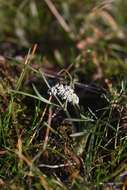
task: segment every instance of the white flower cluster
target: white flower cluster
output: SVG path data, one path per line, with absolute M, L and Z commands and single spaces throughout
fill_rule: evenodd
M 74 104 L 78 104 L 79 102 L 79 97 L 75 94 L 73 89 L 69 86 L 65 86 L 62 84 L 57 83 L 57 84 L 49 89 L 48 92 L 50 95 L 54 96 L 58 95 L 57 96 L 61 97 L 62 100 L 66 100 L 66 101 L 71 103 Z

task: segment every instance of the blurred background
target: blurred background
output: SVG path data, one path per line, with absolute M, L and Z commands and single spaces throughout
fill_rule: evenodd
M 89 82 L 90 80 L 97 81 L 108 78 L 119 85 L 120 79 L 126 74 L 127 64 L 127 16 L 126 12 L 127 8 L 127 0 L 61 0 L 39 0 L 41 1 L 33 0 L 8 0 L 10 1 L 0 0 L 0 56 L 23 56 L 27 54 L 29 48 L 31 48 L 36 42 L 38 45 L 38 49 L 36 53 L 49 62 L 55 67 L 61 68 L 66 68 L 73 63 L 72 76 L 79 78 L 81 82 Z

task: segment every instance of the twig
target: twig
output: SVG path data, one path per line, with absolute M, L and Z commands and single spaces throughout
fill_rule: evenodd
M 68 164 L 69 163 L 65 164 L 53 165 L 41 164 L 37 166 L 39 167 L 43 167 L 55 169 L 56 168 L 65 167 L 69 166 L 76 165 L 76 163 L 72 163 Z

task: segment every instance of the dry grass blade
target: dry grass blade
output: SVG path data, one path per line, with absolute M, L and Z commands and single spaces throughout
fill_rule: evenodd
M 43 150 L 47 149 L 46 148 L 46 147 L 48 140 L 50 128 L 48 126 L 47 128 L 45 138 L 43 146 Z M 48 121 L 47 122 L 49 126 L 51 125 L 52 117 L 52 110 L 50 108 L 49 112 Z M 52 96 L 50 96 L 50 101 L 52 98 Z
M 33 172 L 34 173 L 38 176 L 41 182 L 41 183 L 46 190 L 52 190 L 52 189 L 49 185 L 45 178 L 41 175 L 40 174 L 40 173 L 37 168 L 34 167 L 33 163 L 29 160 L 22 154 L 17 150 L 15 152 L 19 157 L 21 159 L 28 165 Z
M 17 186 L 8 184 L 7 183 L 3 181 L 4 180 L 0 178 L 0 186 L 3 186 L 9 188 L 11 190 L 17 190 Z
M 53 14 L 55 16 L 59 23 L 66 32 L 70 32 L 71 30 L 69 26 L 65 21 L 61 15 L 59 13 L 52 2 L 49 0 L 44 0 Z
M 39 121 L 37 125 L 40 125 L 43 120 L 45 115 L 48 108 L 48 104 L 47 103 L 42 113 Z M 28 145 L 29 146 L 32 142 L 34 138 L 35 137 L 38 130 L 37 126 L 36 125 L 36 129 L 29 142 Z M 52 97 L 51 95 L 48 101 L 51 102 L 52 98 Z M 48 128 L 47 129 L 48 131 Z

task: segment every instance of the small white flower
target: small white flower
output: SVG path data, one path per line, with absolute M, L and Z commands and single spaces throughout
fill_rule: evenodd
M 50 95 L 55 96 L 57 95 L 58 96 L 63 100 L 67 100 L 66 101 L 71 103 L 74 104 L 78 104 L 79 102 L 79 97 L 75 94 L 73 89 L 69 86 L 64 86 L 63 84 L 59 84 L 59 83 L 49 89 L 48 92 Z
M 63 85 L 61 83 L 57 88 L 58 93 L 57 91 L 57 93 L 59 96 L 63 96 L 65 92 L 65 89 Z
M 75 94 L 73 94 L 72 101 L 73 104 L 79 104 L 79 97 Z
M 57 92 L 57 89 L 54 87 L 53 87 L 49 89 L 48 93 L 51 95 L 56 96 Z

